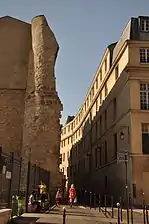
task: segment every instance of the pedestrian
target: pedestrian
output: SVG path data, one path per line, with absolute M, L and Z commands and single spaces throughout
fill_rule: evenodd
M 45 184 L 44 184 L 42 180 L 39 186 L 40 192 L 41 205 L 42 209 L 45 209 L 46 193 L 47 194 L 46 188 L 47 188 Z
M 28 212 L 35 212 L 37 206 L 36 203 L 36 192 L 34 191 L 30 194 L 28 204 Z
M 69 190 L 69 199 L 70 207 L 72 207 L 72 206 L 76 200 L 76 190 L 73 183 L 72 185 L 71 183 L 71 186 Z
M 62 197 L 61 190 L 59 188 L 56 194 L 56 204 L 58 207 L 61 203 Z

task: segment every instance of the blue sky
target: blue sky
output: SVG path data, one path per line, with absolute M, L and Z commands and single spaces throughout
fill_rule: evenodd
M 56 71 L 57 89 L 64 108 L 62 122 L 64 122 L 68 115 L 74 115 L 79 109 L 87 92 L 96 70 L 105 50 L 106 46 L 118 39 L 124 27 L 130 18 L 131 17 L 136 17 L 140 15 L 149 15 L 149 0 L 103 0 L 23 0 L 0 0 L 0 16 L 8 15 L 13 16 L 25 21 L 30 22 L 33 17 L 39 14 L 44 14 L 46 17 L 50 26 L 54 32 L 60 47 L 56 65 Z

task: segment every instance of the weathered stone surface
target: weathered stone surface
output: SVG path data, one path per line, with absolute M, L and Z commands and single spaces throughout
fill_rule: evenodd
M 59 119 L 62 106 L 56 91 L 55 80 L 55 74 L 54 70 L 57 53 L 59 48 L 57 42 L 53 33 L 49 27 L 44 16 L 37 16 L 32 20 L 31 25 L 12 18 L 11 17 L 7 17 L 0 19 L 0 100 L 0 140 L 4 151 L 16 151 L 23 156 L 25 165 L 30 156 L 32 163 L 40 164 L 41 167 L 51 172 L 51 187 L 55 187 L 58 183 L 59 177 L 58 166 L 57 162 L 58 158 L 60 138 L 60 124 Z M 24 165 L 22 172 L 26 172 L 27 166 Z

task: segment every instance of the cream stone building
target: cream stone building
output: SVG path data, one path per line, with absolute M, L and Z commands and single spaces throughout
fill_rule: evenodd
M 30 24 L 8 16 L 0 18 L 0 144 L 4 152 L 13 152 L 18 156 L 23 158 L 22 167 L 21 189 L 25 190 L 26 186 L 27 172 L 27 163 L 29 159 L 32 164 L 36 164 L 40 167 L 50 172 L 50 187 L 57 187 L 59 180 L 59 174 L 58 161 L 60 138 L 60 121 L 59 121 L 62 105 L 56 91 L 55 68 L 55 63 L 59 47 L 55 37 L 47 22 L 45 17 L 41 15 L 34 18 L 33 19 Z
M 61 145 L 60 152 L 62 156 L 62 162 L 59 168 L 64 172 L 69 184 L 73 182 L 79 190 L 83 188 L 103 194 L 118 196 L 125 196 L 126 187 L 132 195 L 135 203 L 140 203 L 144 195 L 147 202 L 149 202 L 149 17 L 140 16 L 137 18 L 131 18 L 127 25 L 124 29 L 118 42 L 112 44 L 107 47 L 95 75 L 81 108 L 75 116 L 73 120 L 68 123 L 62 128 L 61 137 Z

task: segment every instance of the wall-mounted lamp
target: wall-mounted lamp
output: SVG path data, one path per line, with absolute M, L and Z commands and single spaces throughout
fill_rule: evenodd
M 120 135 L 120 139 L 123 140 L 124 140 L 124 134 L 121 130 Z

